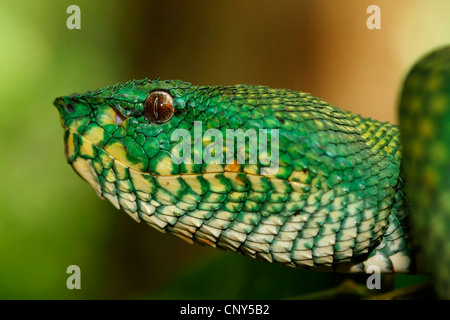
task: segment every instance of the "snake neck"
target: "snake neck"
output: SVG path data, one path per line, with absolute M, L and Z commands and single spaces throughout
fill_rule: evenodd
M 352 115 L 359 123 L 358 127 L 367 145 L 371 148 L 375 162 L 375 167 L 379 172 L 378 198 L 379 200 L 377 221 L 385 221 L 382 236 L 378 238 L 379 243 L 367 254 L 359 257 L 360 263 L 350 263 L 339 267 L 342 271 L 357 272 L 373 272 L 374 266 L 382 273 L 412 273 L 423 272 L 422 266 L 418 265 L 417 247 L 413 242 L 411 236 L 410 212 L 407 197 L 404 190 L 404 182 L 400 174 L 401 160 L 401 151 L 399 127 L 390 123 L 364 118 L 357 115 Z M 383 199 L 380 195 L 385 195 Z

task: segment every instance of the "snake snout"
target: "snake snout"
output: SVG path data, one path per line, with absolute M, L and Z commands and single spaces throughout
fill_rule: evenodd
M 63 97 L 59 97 L 54 100 L 53 104 L 58 110 L 60 114 L 60 119 L 62 128 L 63 127 L 65 127 L 65 123 L 64 119 L 65 119 L 66 106 L 64 102 Z
M 69 127 L 78 119 L 82 117 L 86 117 L 90 115 L 92 110 L 90 106 L 84 101 L 78 99 L 72 95 L 70 96 L 61 96 L 56 98 L 53 103 L 56 107 L 60 113 L 61 125 L 64 127 Z
M 64 107 L 64 102 L 62 97 L 58 97 L 54 100 L 53 105 L 56 106 L 59 111 L 60 111 L 62 110 L 60 109 Z

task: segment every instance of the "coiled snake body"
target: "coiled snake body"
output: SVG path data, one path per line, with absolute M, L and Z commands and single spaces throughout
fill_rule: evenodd
M 415 66 L 405 82 L 400 105 L 402 138 L 398 126 L 369 119 L 342 110 L 306 93 L 247 85 L 225 86 L 196 86 L 182 81 L 136 80 L 93 91 L 56 98 L 55 103 L 60 112 L 64 133 L 66 157 L 77 173 L 89 183 L 101 198 L 105 198 L 138 221 L 144 221 L 162 232 L 167 231 L 188 241 L 229 249 L 253 257 L 294 267 L 351 272 L 368 272 L 375 266 L 380 272 L 418 272 L 418 257 L 422 256 L 435 280 L 440 297 L 450 297 L 450 242 L 446 240 L 450 222 L 449 156 L 450 48 L 445 48 L 428 55 Z M 270 147 L 255 158 L 254 150 L 264 139 Z M 235 139 L 248 142 L 240 149 L 231 144 Z M 268 170 L 269 158 L 276 162 L 276 170 Z M 200 157 L 207 153 L 215 160 L 207 162 Z M 184 161 L 174 161 L 176 152 Z M 180 153 L 181 142 L 186 148 Z

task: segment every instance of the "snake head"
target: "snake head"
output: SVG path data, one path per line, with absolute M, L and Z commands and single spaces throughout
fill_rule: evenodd
M 387 271 L 407 270 L 411 265 L 405 242 L 397 242 L 401 221 L 390 219 L 402 206 L 401 202 L 390 212 L 391 205 L 403 196 L 398 188 L 399 162 L 398 130 L 395 126 L 358 116 L 341 110 L 307 93 L 257 86 L 240 85 L 228 86 L 196 86 L 180 81 L 144 80 L 132 81 L 97 90 L 57 98 L 54 103 L 60 112 L 64 132 L 67 160 L 81 177 L 88 182 L 101 198 L 105 198 L 138 221 L 145 221 L 158 230 L 170 232 L 188 241 L 196 241 L 241 252 L 270 261 L 301 267 L 334 267 L 337 262 L 346 270 L 354 265 L 352 271 L 359 272 L 372 263 L 379 263 Z M 353 257 L 369 258 L 369 264 L 362 267 Z M 381 249 L 377 254 L 370 255 L 376 247 Z M 390 238 L 382 238 L 387 229 Z
M 60 112 L 62 125 L 65 130 L 66 160 L 72 164 L 77 158 L 96 160 L 100 154 L 105 153 L 128 168 L 153 175 L 199 174 L 204 172 L 243 171 L 243 163 L 252 159 L 255 165 L 261 158 L 266 163 L 261 166 L 272 165 L 275 161 L 266 162 L 268 155 L 260 154 L 260 158 L 256 159 L 258 134 L 255 130 L 277 127 L 278 123 L 271 118 L 263 119 L 264 113 L 250 104 L 256 101 L 252 96 L 259 94 L 260 87 L 255 88 L 253 93 L 244 86 L 223 87 L 195 86 L 179 80 L 144 80 L 139 81 L 135 80 L 82 94 L 74 94 L 57 98 L 54 103 Z M 235 131 L 231 139 L 255 141 L 245 146 L 240 155 L 234 148 L 231 158 L 225 147 L 229 129 Z M 207 156 L 212 155 L 209 159 L 198 159 L 197 155 L 204 157 L 207 144 L 212 141 L 216 142 L 215 148 L 210 147 Z M 254 165 L 246 170 L 259 173 L 259 166 Z M 180 146 L 180 142 L 186 142 L 189 146 Z M 270 135 L 264 143 L 270 142 Z M 227 161 L 226 157 L 237 160 Z M 231 164 L 226 168 L 221 164 Z
M 170 133 L 179 127 L 180 123 L 184 121 L 187 115 L 185 111 L 187 102 L 193 98 L 188 94 L 196 88 L 187 83 L 180 81 L 151 81 L 146 79 L 139 81 L 132 81 L 81 94 L 74 94 L 56 98 L 54 104 L 60 112 L 62 126 L 65 130 L 66 157 L 68 162 L 72 163 L 79 157 L 92 160 L 98 158 L 99 154 L 105 152 L 113 158 L 128 167 L 142 172 L 157 174 L 177 174 L 179 169 L 170 160 L 170 152 L 173 144 L 170 139 Z M 191 112 L 191 118 L 195 113 Z M 160 167 L 162 163 L 166 167 Z

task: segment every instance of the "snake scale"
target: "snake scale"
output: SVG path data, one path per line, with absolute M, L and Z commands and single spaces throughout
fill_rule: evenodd
M 217 86 L 199 86 L 178 80 L 134 80 L 82 94 L 74 94 L 57 98 L 54 103 L 60 112 L 64 135 L 66 159 L 80 176 L 88 182 L 101 198 L 105 198 L 139 222 L 144 221 L 159 231 L 171 233 L 183 239 L 233 251 L 270 262 L 306 269 L 346 272 L 370 272 L 374 266 L 384 273 L 409 273 L 422 272 L 421 260 L 432 275 L 440 297 L 450 298 L 450 242 L 446 239 L 450 224 L 449 134 L 450 114 L 450 47 L 428 54 L 414 66 L 405 81 L 400 101 L 400 126 L 363 117 L 337 108 L 307 93 L 252 85 Z M 265 140 L 271 151 L 260 152 L 255 160 L 255 147 Z M 275 170 L 268 170 L 268 159 L 277 154 Z M 201 156 L 207 154 L 212 155 L 214 161 L 205 161 Z M 240 140 L 244 145 L 240 148 L 228 143 Z M 186 149 L 180 149 L 181 142 Z

